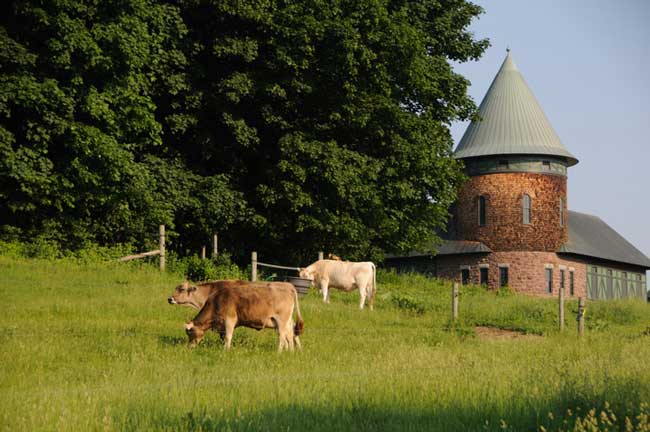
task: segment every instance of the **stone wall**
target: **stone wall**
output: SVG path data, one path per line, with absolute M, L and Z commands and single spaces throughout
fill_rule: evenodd
M 470 283 L 479 284 L 479 267 L 484 265 L 488 267 L 489 288 L 496 289 L 499 285 L 499 265 L 508 266 L 509 286 L 517 292 L 539 296 L 548 296 L 557 297 L 560 284 L 560 269 L 565 270 L 565 295 L 569 298 L 569 272 L 574 271 L 574 297 L 587 297 L 586 270 L 586 263 L 578 258 L 561 257 L 552 252 L 525 252 L 499 252 L 487 254 L 472 254 L 441 256 L 437 256 L 437 275 L 442 278 L 460 281 L 461 266 L 469 266 L 470 276 Z M 552 266 L 553 274 L 553 293 L 548 293 L 546 289 L 546 275 L 545 270 L 548 266 Z
M 455 232 L 458 239 L 480 241 L 494 251 L 545 251 L 550 252 L 558 250 L 568 239 L 567 222 L 567 184 L 565 176 L 546 174 L 524 173 L 498 173 L 472 177 L 460 190 L 457 203 L 454 208 Z M 522 199 L 524 194 L 531 196 L 531 224 L 524 224 L 522 214 Z M 478 196 L 486 197 L 486 226 L 479 226 L 478 213 Z M 559 198 L 563 198 L 564 216 L 564 225 L 560 226 Z

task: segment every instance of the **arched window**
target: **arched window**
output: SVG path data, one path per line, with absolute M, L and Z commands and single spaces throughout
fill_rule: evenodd
M 525 224 L 530 224 L 531 222 L 531 199 L 529 195 L 528 194 L 524 194 L 522 198 L 522 202 L 523 222 Z
M 564 225 L 564 203 L 563 198 L 560 197 L 559 202 L 559 208 L 560 226 L 563 227 Z
M 478 214 L 479 226 L 484 226 L 486 223 L 486 200 L 484 196 L 479 196 L 478 201 Z

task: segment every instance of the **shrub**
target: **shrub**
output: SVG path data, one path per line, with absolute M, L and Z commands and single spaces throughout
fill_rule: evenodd
M 401 294 L 393 294 L 391 300 L 398 308 L 414 312 L 417 314 L 423 314 L 426 310 L 425 306 L 413 298 L 407 295 Z
M 230 255 L 226 253 L 221 253 L 215 260 L 207 259 L 202 259 L 197 256 L 193 256 L 182 259 L 174 266 L 177 273 L 180 269 L 187 279 L 195 281 L 233 279 L 249 279 L 248 275 L 235 264 L 231 262 Z
M 59 244 L 51 240 L 46 239 L 42 237 L 37 237 L 32 242 L 24 244 L 23 251 L 24 255 L 29 258 L 52 259 L 61 258 L 62 254 L 60 250 Z
M 24 257 L 24 246 L 22 243 L 15 241 L 0 241 L 0 255 L 16 258 Z

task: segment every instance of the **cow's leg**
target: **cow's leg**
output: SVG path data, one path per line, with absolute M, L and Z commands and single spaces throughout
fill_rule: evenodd
M 301 343 L 299 337 L 294 335 L 293 339 L 294 341 L 294 343 L 297 349 L 300 350 L 302 349 Z
M 296 333 L 295 328 L 296 330 L 296 323 L 292 320 L 294 319 L 290 319 L 290 324 L 292 340 L 294 345 L 298 350 L 302 349 L 299 337 Z
M 274 327 L 275 327 L 278 338 L 278 352 L 281 352 L 286 345 L 287 343 L 286 339 L 286 335 L 284 326 L 281 321 L 278 317 L 272 317 L 271 319 L 274 323 Z
M 231 348 L 231 343 L 233 335 L 236 322 L 235 320 L 226 320 L 225 323 L 225 344 L 224 346 L 227 351 Z
M 374 308 L 374 303 L 375 291 L 374 287 L 370 286 L 369 291 L 368 297 L 368 301 L 370 310 L 373 310 Z
M 321 280 L 320 284 L 322 293 L 323 295 L 323 300 L 325 303 L 329 303 L 330 301 L 328 287 L 328 280 Z
M 278 327 L 278 352 L 282 352 L 283 349 L 289 349 L 293 343 L 289 343 L 289 339 L 293 338 L 293 334 L 289 334 L 287 330 L 288 326 L 291 322 L 291 320 L 284 320 L 281 318 L 276 318 L 276 324 Z
M 361 286 L 359 290 L 360 296 L 360 301 L 359 308 L 362 310 L 364 307 L 365 302 L 366 298 L 366 291 L 365 287 Z
M 294 323 L 292 319 L 288 319 L 286 322 L 285 327 L 285 331 L 286 345 L 290 351 L 294 351 L 294 337 L 295 339 L 294 330 Z

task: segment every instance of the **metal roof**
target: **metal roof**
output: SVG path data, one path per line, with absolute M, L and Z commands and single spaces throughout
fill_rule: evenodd
M 559 253 L 570 253 L 640 266 L 650 270 L 650 259 L 598 217 L 573 211 L 569 211 L 568 219 L 569 239 L 567 243 L 560 248 Z
M 559 138 L 514 62 L 508 49 L 506 57 L 479 107 L 480 120 L 471 122 L 455 150 L 455 158 L 464 158 L 494 155 L 523 154 L 554 156 L 565 158 L 569 166 L 575 165 L 578 161 L 562 144 Z
M 444 240 L 436 249 L 435 255 L 447 255 L 460 254 L 483 253 L 489 253 L 493 251 L 482 242 L 474 241 Z M 387 258 L 393 258 L 416 257 L 434 255 L 433 253 L 428 253 L 416 251 L 412 251 L 404 254 L 387 254 Z

